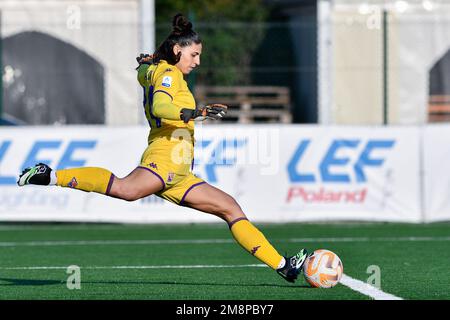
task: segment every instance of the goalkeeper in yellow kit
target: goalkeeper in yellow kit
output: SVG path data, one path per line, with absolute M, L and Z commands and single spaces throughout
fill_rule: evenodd
M 305 248 L 292 257 L 282 257 L 260 231 L 250 222 L 234 198 L 197 177 L 191 171 L 194 147 L 194 122 L 206 119 L 221 119 L 228 109 L 225 105 L 215 104 L 200 108 L 196 107 L 195 101 L 183 77 L 200 65 L 200 58 L 202 51 L 202 43 L 198 35 L 192 28 L 192 24 L 182 15 L 178 13 L 173 20 L 173 30 L 152 56 L 142 54 L 137 58 L 139 65 L 137 69 L 139 83 L 143 87 L 145 114 L 151 128 L 148 140 L 148 146 L 142 156 L 140 165 L 124 178 L 118 178 L 107 169 L 95 167 L 72 168 L 54 171 L 45 164 L 40 163 L 23 171 L 18 180 L 19 187 L 29 184 L 42 185 L 54 185 L 103 194 L 109 196 L 132 201 L 154 194 L 176 204 L 190 207 L 219 217 L 227 222 L 234 238 L 243 248 L 276 271 L 289 282 L 294 282 L 301 270 L 307 255 Z

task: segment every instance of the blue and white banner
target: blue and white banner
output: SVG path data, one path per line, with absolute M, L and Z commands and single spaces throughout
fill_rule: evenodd
M 433 125 L 428 125 L 424 130 L 424 134 L 423 138 L 424 144 L 423 160 L 424 164 L 424 185 L 422 193 L 425 200 L 424 213 L 424 218 L 426 222 L 444 221 L 450 221 L 450 126 L 447 124 L 437 124 Z
M 196 166 L 196 172 L 215 183 L 235 197 L 250 217 L 258 220 L 282 222 L 295 221 L 340 220 L 402 221 L 417 222 L 421 220 L 420 200 L 419 151 L 419 133 L 418 128 L 346 127 L 293 126 L 247 126 L 243 129 L 232 126 L 208 127 L 203 130 L 202 140 L 213 145 L 211 150 L 201 150 L 203 155 L 222 155 L 225 148 L 230 155 L 214 161 Z M 236 160 L 233 158 L 230 146 L 234 151 Z
M 251 220 L 259 222 L 274 222 L 336 220 L 392 221 L 417 222 L 422 220 L 419 136 L 419 129 L 415 127 L 330 127 L 291 125 L 287 126 L 273 125 L 197 125 L 194 173 L 235 198 Z M 97 166 L 107 168 L 120 177 L 127 175 L 138 165 L 146 144 L 148 129 L 144 127 L 52 127 L 0 128 L 0 221 L 80 221 L 153 223 L 166 222 L 218 222 L 216 217 L 172 204 L 153 196 L 133 202 L 128 202 L 96 194 L 56 187 L 16 186 L 16 179 L 22 168 L 42 161 L 57 169 L 82 166 Z

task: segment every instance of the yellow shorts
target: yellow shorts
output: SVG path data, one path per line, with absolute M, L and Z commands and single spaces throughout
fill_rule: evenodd
M 188 159 L 182 163 L 175 163 L 171 158 L 171 146 L 158 143 L 152 143 L 147 148 L 142 155 L 139 167 L 152 173 L 158 177 L 162 184 L 162 190 L 154 194 L 160 197 L 178 205 L 182 205 L 186 196 L 193 188 L 206 182 L 202 179 L 196 176 L 191 172 L 192 168 L 193 158 Z

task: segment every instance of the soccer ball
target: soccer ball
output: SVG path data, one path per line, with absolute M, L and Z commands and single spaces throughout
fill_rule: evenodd
M 323 249 L 319 249 L 314 251 L 306 260 L 303 267 L 303 272 L 305 277 L 307 281 L 312 287 L 329 288 L 334 287 L 339 281 L 343 273 L 343 265 L 340 259 L 336 254 L 331 251 Z

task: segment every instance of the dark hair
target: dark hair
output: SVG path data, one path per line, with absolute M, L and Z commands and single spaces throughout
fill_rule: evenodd
M 185 17 L 181 13 L 174 16 L 172 23 L 173 29 L 169 36 L 162 42 L 153 55 L 153 63 L 157 63 L 161 60 L 166 60 L 170 64 L 174 65 L 180 60 L 181 54 L 175 55 L 173 51 L 173 47 L 177 44 L 183 47 L 189 46 L 194 43 L 196 44 L 200 44 L 201 40 L 199 36 L 192 28 L 192 23 Z

